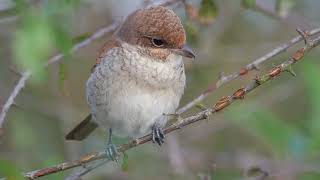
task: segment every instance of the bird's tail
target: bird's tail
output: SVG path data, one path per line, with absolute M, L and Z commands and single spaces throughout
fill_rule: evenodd
M 92 119 L 92 117 L 90 113 L 86 118 L 82 121 L 73 129 L 65 136 L 66 140 L 73 140 L 80 141 L 86 138 L 89 134 L 95 130 L 98 126 Z

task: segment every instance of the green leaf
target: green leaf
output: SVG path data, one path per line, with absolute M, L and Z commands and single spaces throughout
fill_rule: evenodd
M 200 9 L 199 10 L 199 19 L 200 23 L 206 24 L 207 25 L 212 23 L 218 14 L 218 9 L 216 5 L 213 0 L 202 0 Z
M 15 39 L 13 45 L 16 63 L 24 69 L 33 71 L 36 75 L 32 76 L 34 81 L 38 82 L 44 79 L 46 70 L 45 72 L 43 66 L 50 56 L 51 51 L 54 43 L 53 34 L 51 27 L 48 23 L 45 18 L 40 15 L 26 15 L 24 21 L 18 29 L 15 35 Z
M 7 180 L 24 180 L 23 176 L 22 175 L 21 170 L 18 169 L 15 165 L 8 161 L 4 160 L 0 160 L 0 178 L 6 177 Z
M 242 0 L 241 3 L 241 5 L 245 8 L 254 8 L 256 4 L 256 0 Z
M 70 26 L 71 14 L 75 6 L 79 4 L 79 0 L 62 0 L 50 1 L 46 0 L 42 2 L 36 10 L 26 2 L 23 0 L 16 0 L 17 11 L 21 14 L 21 23 L 18 27 L 13 45 L 16 63 L 25 70 L 30 70 L 36 74 L 32 78 L 35 82 L 39 82 L 45 78 L 46 71 L 43 67 L 44 64 L 51 56 L 55 47 L 64 54 L 66 59 L 70 58 L 70 53 L 73 43 L 70 35 L 71 33 Z
M 123 158 L 121 166 L 121 169 L 124 171 L 128 171 L 129 163 L 128 164 L 129 160 L 128 162 L 129 158 L 127 154 L 127 153 L 124 152 L 123 154 Z
M 65 59 L 69 59 L 71 55 L 70 52 L 71 49 L 73 45 L 72 40 L 72 39 L 69 33 L 60 26 L 55 24 L 55 25 L 53 29 L 54 31 L 55 43 L 58 49 L 65 55 Z

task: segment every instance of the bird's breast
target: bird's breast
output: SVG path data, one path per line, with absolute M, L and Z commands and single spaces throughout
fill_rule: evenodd
M 180 99 L 183 93 L 185 85 L 185 76 L 183 63 L 181 57 L 173 56 L 166 62 L 155 61 L 139 56 L 139 54 L 126 49 L 120 49 L 116 52 L 110 53 L 108 57 L 100 63 L 92 74 L 87 83 L 87 98 L 89 104 L 98 124 L 106 128 L 112 127 L 116 135 L 123 136 L 136 137 L 144 134 L 148 132 L 157 119 L 161 117 L 164 113 L 167 114 L 174 113 L 179 104 Z

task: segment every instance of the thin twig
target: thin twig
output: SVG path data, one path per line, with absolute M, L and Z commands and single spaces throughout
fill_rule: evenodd
M 2 109 L 0 116 L 0 128 L 2 128 L 5 120 L 6 114 L 10 108 L 13 104 L 15 99 L 20 92 L 25 86 L 26 81 L 29 79 L 32 74 L 32 72 L 31 71 L 27 71 L 23 73 L 16 85 Z M 81 42 L 77 44 L 71 49 L 71 53 L 73 53 L 84 47 L 88 45 L 97 39 L 101 38 L 102 36 L 115 30 L 118 26 L 118 22 L 117 22 L 112 23 L 112 24 L 102 28 L 97 31 L 92 35 L 88 38 Z M 47 63 L 44 66 L 44 68 L 48 67 L 51 64 L 59 62 L 64 56 L 64 54 L 58 54 L 49 59 Z
M 85 168 L 79 171 L 76 171 L 70 175 L 66 178 L 64 179 L 67 180 L 79 180 L 81 176 L 82 176 L 99 167 L 107 163 L 108 161 L 108 159 L 106 159 L 96 164 Z
M 296 51 L 290 58 L 279 65 L 273 68 L 267 73 L 261 76 L 255 78 L 245 86 L 237 90 L 231 95 L 222 98 L 210 108 L 199 112 L 193 115 L 180 120 L 179 122 L 171 125 L 164 129 L 164 133 L 166 134 L 172 132 L 199 121 L 207 119 L 209 115 L 220 111 L 224 109 L 234 102 L 234 101 L 243 99 L 247 94 L 263 84 L 272 80 L 280 76 L 284 72 L 292 71 L 291 65 L 292 65 L 301 60 L 304 56 L 309 51 L 320 44 L 320 35 L 312 40 L 302 48 Z M 90 162 L 100 159 L 105 159 L 107 154 L 103 151 L 104 152 L 97 152 L 87 155 L 76 161 L 62 163 L 54 166 L 37 170 L 24 174 L 25 177 L 33 179 L 76 167 L 81 166 Z M 151 134 L 145 136 L 131 141 L 125 144 L 118 146 L 118 151 L 122 152 L 151 141 Z
M 238 78 L 244 75 L 248 74 L 248 72 L 257 69 L 259 65 L 269 60 L 279 54 L 286 51 L 288 49 L 299 42 L 305 39 L 301 36 L 297 36 L 288 42 L 277 47 L 270 52 L 253 61 L 249 64 L 242 68 L 237 72 L 232 74 L 226 75 L 222 75 L 219 79 L 219 80 L 209 85 L 204 92 L 197 97 L 193 100 L 181 108 L 177 111 L 177 114 L 181 114 L 185 112 L 194 106 L 199 103 L 218 88 L 225 84 Z M 308 36 L 316 35 L 316 34 L 320 33 L 320 28 L 316 28 L 308 32 Z
M 22 89 L 24 88 L 26 80 L 31 76 L 31 72 L 29 71 L 27 71 L 23 73 L 21 77 L 17 83 L 15 87 L 5 104 L 3 105 L 2 110 L 0 116 L 0 128 L 2 128 L 5 118 L 6 114 L 11 106 L 14 104 L 14 100 L 17 95 L 18 95 L 21 90 Z

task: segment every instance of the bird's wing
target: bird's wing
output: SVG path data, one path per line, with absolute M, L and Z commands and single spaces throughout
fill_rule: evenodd
M 92 119 L 92 115 L 90 114 L 74 128 L 65 136 L 66 140 L 76 140 L 80 141 L 84 139 L 94 131 L 98 126 Z M 92 67 L 91 72 L 93 73 L 95 68 L 105 57 L 109 51 L 110 50 L 113 48 L 121 46 L 120 45 L 120 43 L 114 38 L 113 38 L 103 45 L 97 56 L 95 65 Z

